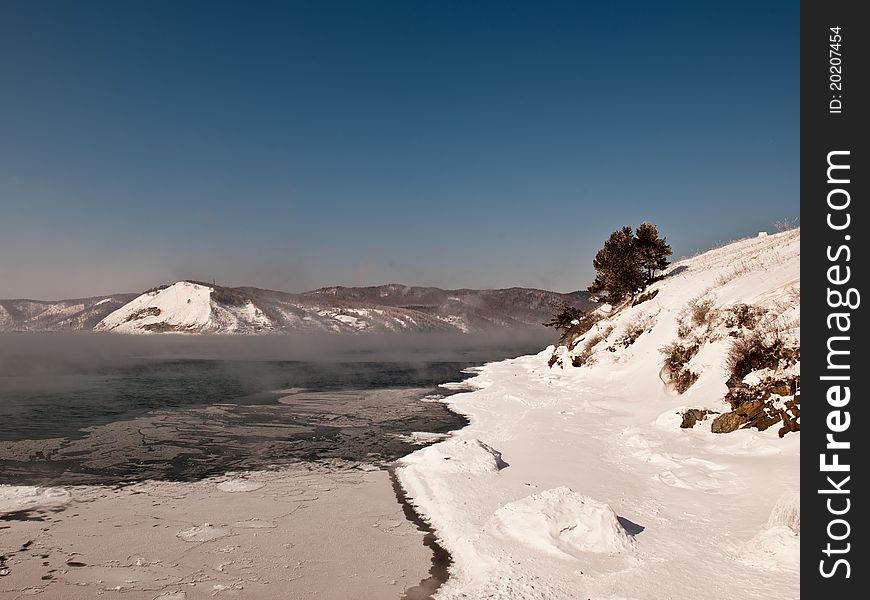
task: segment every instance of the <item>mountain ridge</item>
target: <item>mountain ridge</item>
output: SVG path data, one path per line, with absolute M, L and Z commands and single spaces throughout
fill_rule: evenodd
M 477 290 L 468 288 L 446 289 L 428 286 L 411 286 L 395 283 L 372 286 L 328 286 L 301 293 L 293 293 L 247 286 L 227 287 L 194 280 L 183 280 L 152 288 L 140 294 L 130 293 L 51 301 L 24 299 L 0 299 L 0 332 L 103 331 L 122 333 L 199 333 L 256 334 L 302 330 L 341 333 L 455 331 L 466 333 L 491 329 L 540 327 L 560 305 L 568 304 L 585 310 L 594 306 L 587 291 L 562 293 L 539 289 L 518 287 Z

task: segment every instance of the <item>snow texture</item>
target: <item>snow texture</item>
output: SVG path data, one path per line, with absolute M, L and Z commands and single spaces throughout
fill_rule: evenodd
M 70 493 L 66 489 L 50 487 L 2 485 L 0 489 L 0 515 L 20 512 L 35 511 L 47 509 L 52 510 L 60 509 L 70 503 L 71 499 Z

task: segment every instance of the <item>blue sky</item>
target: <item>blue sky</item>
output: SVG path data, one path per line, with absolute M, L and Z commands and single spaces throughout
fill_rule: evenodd
M 371 285 L 390 282 L 448 287 L 534 286 L 564 291 L 585 288 L 593 279 L 592 257 L 612 230 L 651 219 L 679 257 L 762 230 L 773 231 L 773 222 L 799 215 L 799 6 L 797 2 L 463 2 L 455 1 L 289 2 L 6 2 L 0 9 L 0 297 L 55 298 L 140 290 L 181 277 L 302 292 L 323 285 Z

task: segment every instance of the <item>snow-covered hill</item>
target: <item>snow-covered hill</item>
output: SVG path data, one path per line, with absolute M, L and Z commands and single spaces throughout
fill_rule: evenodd
M 0 331 L 51 331 L 90 330 L 108 314 L 135 298 L 136 294 L 117 294 L 113 295 L 57 301 L 19 300 L 0 300 Z
M 502 328 L 540 327 L 563 304 L 586 308 L 592 305 L 586 292 L 560 293 L 524 288 L 488 290 L 447 290 L 393 284 L 363 288 L 333 287 L 297 294 L 248 287 L 231 288 L 190 281 L 182 281 L 137 295 L 121 295 L 83 300 L 44 302 L 25 300 L 0 300 L 0 331 L 51 331 L 73 329 L 123 333 L 197 333 L 250 334 L 292 331 L 322 331 L 336 333 L 471 332 Z
M 397 475 L 406 491 L 454 559 L 449 578 L 435 598 L 543 599 L 582 598 L 634 600 L 759 598 L 788 600 L 799 597 L 799 461 L 800 231 L 742 240 L 676 263 L 631 306 L 599 308 L 595 317 L 577 325 L 562 347 L 551 347 L 536 355 L 486 365 L 468 382 L 473 390 L 446 398 L 452 409 L 467 415 L 472 423 L 446 440 L 401 459 Z

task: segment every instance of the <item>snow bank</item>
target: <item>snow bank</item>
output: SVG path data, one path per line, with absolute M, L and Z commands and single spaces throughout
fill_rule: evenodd
M 443 442 L 429 447 L 414 454 L 415 460 L 425 464 L 426 470 L 434 472 L 476 474 L 495 473 L 507 466 L 500 453 L 481 441 L 476 439 L 467 440 L 454 438 L 450 438 Z
M 800 534 L 800 492 L 789 492 L 782 495 L 777 502 L 772 511 L 768 523 L 768 527 L 785 526 L 789 528 L 796 534 Z
M 557 598 L 631 598 L 635 600 L 729 600 L 738 597 L 790 600 L 799 596 L 799 577 L 759 577 L 758 569 L 795 570 L 799 564 L 799 503 L 786 491 L 799 489 L 799 431 L 779 438 L 776 429 L 740 429 L 728 434 L 711 433 L 712 416 L 691 429 L 681 429 L 681 413 L 690 407 L 728 413 L 726 355 L 732 343 L 741 304 L 756 307 L 790 343 L 800 344 L 800 231 L 742 240 L 676 263 L 642 303 L 619 310 L 601 310 L 602 322 L 572 349 L 556 350 L 563 363 L 548 366 L 555 349 L 483 366 L 444 402 L 471 422 L 447 440 L 401 458 L 396 473 L 404 489 L 454 559 L 448 581 L 439 589 L 435 599 L 546 600 Z M 663 348 L 675 342 L 686 347 L 686 365 L 697 376 L 682 395 L 663 377 Z M 799 376 L 799 363 L 788 372 Z
M 52 487 L 46 488 L 34 486 L 20 486 L 0 485 L 0 515 L 19 512 L 44 509 L 57 510 L 70 503 L 71 499 L 70 493 L 66 489 Z
M 499 533 L 519 541 L 535 551 L 567 558 L 582 556 L 582 552 L 613 553 L 626 551 L 634 547 L 634 539 L 624 528 L 610 506 L 574 492 L 569 487 L 560 487 L 541 492 L 503 506 L 494 513 L 491 526 Z
M 255 491 L 265 486 L 265 484 L 261 482 L 255 481 L 245 478 L 231 478 L 217 484 L 217 488 L 225 492 L 235 493 L 236 492 L 246 492 Z
M 762 570 L 775 569 L 780 569 L 798 571 L 800 563 L 800 536 L 786 526 L 780 525 L 762 531 L 745 544 L 741 550 L 739 557 L 742 563 Z

